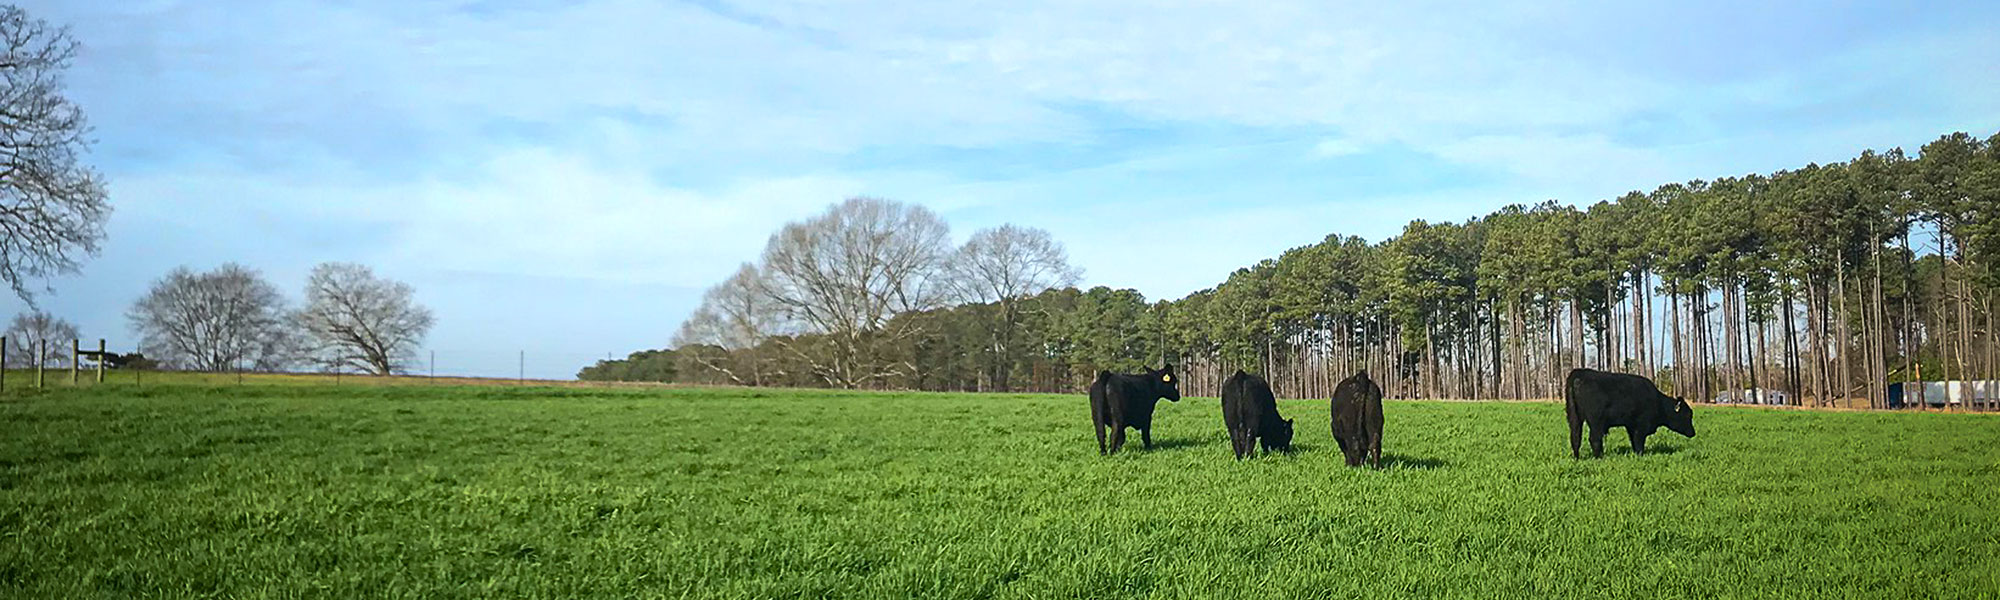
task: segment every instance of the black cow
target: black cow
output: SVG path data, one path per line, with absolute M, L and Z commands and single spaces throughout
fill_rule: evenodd
M 1382 390 L 1372 381 L 1364 370 L 1340 382 L 1335 389 L 1331 402 L 1332 432 L 1344 455 L 1348 466 L 1359 466 L 1365 460 L 1372 467 L 1379 466 L 1384 422 L 1382 403 Z
M 1274 395 L 1264 378 L 1238 370 L 1222 384 L 1221 403 L 1225 425 L 1231 438 L 1236 458 L 1241 459 L 1254 454 L 1259 442 L 1266 453 L 1276 450 L 1289 452 L 1293 432 L 1293 420 L 1285 419 L 1278 413 Z
M 1145 448 L 1151 449 L 1150 429 L 1157 400 L 1163 398 L 1176 402 L 1181 398 L 1177 388 L 1177 380 L 1170 365 L 1162 369 L 1138 374 L 1117 374 L 1101 370 L 1089 389 L 1092 413 L 1101 455 L 1113 454 L 1121 448 L 1125 440 L 1125 428 L 1129 427 L 1139 429 Z M 1106 427 L 1110 428 L 1110 440 L 1107 447 Z
M 1626 428 L 1634 454 L 1644 455 L 1645 438 L 1663 426 L 1692 439 L 1695 435 L 1691 408 L 1685 400 L 1663 395 L 1652 381 L 1642 376 L 1577 368 L 1568 373 L 1565 386 L 1565 403 L 1573 457 L 1580 458 L 1580 438 L 1583 424 L 1590 424 L 1590 441 L 1594 457 L 1602 457 L 1604 438 L 1612 426 Z

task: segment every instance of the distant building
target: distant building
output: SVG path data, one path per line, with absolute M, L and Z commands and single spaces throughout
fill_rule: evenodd
M 1989 404 L 2000 402 L 2000 381 L 1982 380 L 1978 381 L 1936 381 L 1893 383 L 1889 385 L 1887 396 L 1890 408 L 1898 408 L 1923 402 L 1931 406 L 1964 405 L 1968 403 Z
M 1780 390 L 1762 389 L 1745 389 L 1732 391 L 1726 390 L 1714 397 L 1713 402 L 1731 404 L 1784 405 L 1790 405 L 1789 395 Z

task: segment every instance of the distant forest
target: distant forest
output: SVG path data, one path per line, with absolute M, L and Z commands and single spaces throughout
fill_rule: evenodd
M 1149 301 L 1134 290 L 1077 289 L 1064 283 L 1010 294 L 940 294 L 931 302 L 888 303 L 917 289 L 947 289 L 969 251 L 928 251 L 934 271 L 858 275 L 852 290 L 816 296 L 878 298 L 879 320 L 860 310 L 829 313 L 808 294 L 831 280 L 799 276 L 801 265 L 815 273 L 859 273 L 828 252 L 790 263 L 784 244 L 810 244 L 812 226 L 858 222 L 833 211 L 775 234 L 764 260 L 716 288 L 669 351 L 648 351 L 588 368 L 578 377 L 775 386 L 822 386 L 938 390 L 1077 392 L 1101 369 L 1128 371 L 1169 361 L 1182 369 L 1187 393 L 1206 395 L 1236 367 L 1265 374 L 1286 397 L 1324 397 L 1344 375 L 1366 367 L 1394 398 L 1538 398 L 1558 396 L 1562 374 L 1579 366 L 1649 374 L 1671 393 L 1702 401 L 1748 388 L 1783 390 L 1795 404 L 1851 397 L 1882 405 L 1887 381 L 2000 378 L 2000 345 L 1995 342 L 2000 237 L 2000 133 L 1984 140 L 1957 132 L 1922 146 L 1919 156 L 1869 150 L 1848 161 L 1770 173 L 1673 183 L 1579 208 L 1558 203 L 1518 204 L 1460 223 L 1411 222 L 1396 236 L 1376 243 L 1339 233 L 1238 270 L 1217 286 L 1172 301 Z

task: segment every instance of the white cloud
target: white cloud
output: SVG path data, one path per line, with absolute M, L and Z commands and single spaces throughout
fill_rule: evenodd
M 1341 138 L 1330 138 L 1321 141 L 1314 145 L 1314 156 L 1321 158 L 1330 158 L 1361 153 L 1367 148 L 1363 145 L 1351 139 Z
M 79 88 L 109 87 L 90 106 L 107 132 L 159 127 L 161 112 L 225 134 L 181 143 L 244 144 L 243 138 L 285 139 L 360 160 L 406 147 L 450 153 L 515 122 L 550 128 L 571 151 L 599 141 L 567 134 L 580 121 L 606 117 L 632 121 L 657 163 L 712 163 L 772 175 L 879 146 L 995 147 L 1022 142 L 1089 142 L 1094 122 L 1070 109 L 1091 106 L 1162 121 L 1338 130 L 1344 140 L 1325 150 L 1393 145 L 1449 156 L 1465 137 L 1589 137 L 1639 118 L 1663 119 L 1670 131 L 1725 131 L 1741 124 L 1713 122 L 1734 105 L 1796 111 L 1816 86 L 1835 83 L 1857 95 L 1886 73 L 1924 79 L 1916 64 L 2000 49 L 1979 35 L 1917 45 L 1902 37 L 1872 38 L 1837 51 L 1784 57 L 1792 70 L 1739 70 L 1692 88 L 1678 73 L 1654 68 L 1654 55 L 1674 55 L 1675 45 L 1707 42 L 1620 23 L 1661 10 L 1587 10 L 1558 3 L 1502 7 L 1278 1 L 1255 3 L 1033 3 L 981 1 L 912 7 L 903 3 L 778 0 L 710 4 L 598 0 L 568 3 L 326 3 L 285 0 L 267 3 L 104 3 L 35 7 L 75 22 L 97 58 L 79 69 Z M 1508 172 L 1545 169 L 1546 157 L 1524 154 L 1485 156 Z M 1599 137 L 1622 151 L 1646 143 Z M 1870 66 L 1870 78 L 1849 77 L 1853 63 Z M 1912 61 L 1898 47 L 1924 55 Z
M 641 172 L 543 148 L 502 150 L 465 178 L 433 178 L 407 183 L 373 183 L 348 180 L 346 171 L 310 177 L 225 170 L 198 171 L 131 177 L 116 184 L 127 218 L 175 220 L 194 212 L 233 215 L 253 221 L 257 230 L 278 233 L 333 229 L 357 238 L 345 259 L 415 266 L 430 272 L 454 271 L 597 279 L 700 287 L 727 275 L 739 261 L 754 260 L 768 235 L 785 222 L 809 216 L 830 203 L 862 191 L 859 183 L 835 177 L 796 177 L 742 182 L 711 193 L 666 186 Z M 244 228 L 240 223 L 222 222 L 217 229 Z

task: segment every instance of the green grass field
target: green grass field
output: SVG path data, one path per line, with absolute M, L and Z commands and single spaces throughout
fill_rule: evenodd
M 9 391 L 0 409 L 0 598 L 261 597 L 561 598 L 582 597 L 1242 597 L 1996 597 L 2000 587 L 2000 419 L 1990 415 L 1817 412 L 1697 407 L 1698 439 L 1656 434 L 1649 456 L 1633 456 L 1615 432 L 1604 460 L 1572 461 L 1558 404 L 1389 402 L 1384 471 L 1347 469 L 1331 443 L 1324 402 L 1283 402 L 1300 429 L 1297 454 L 1234 462 L 1213 398 L 1161 404 L 1155 450 L 1098 458 L 1083 396 L 1017 396 L 693 389 L 645 390 L 445 386 L 330 387 L 246 384 Z

